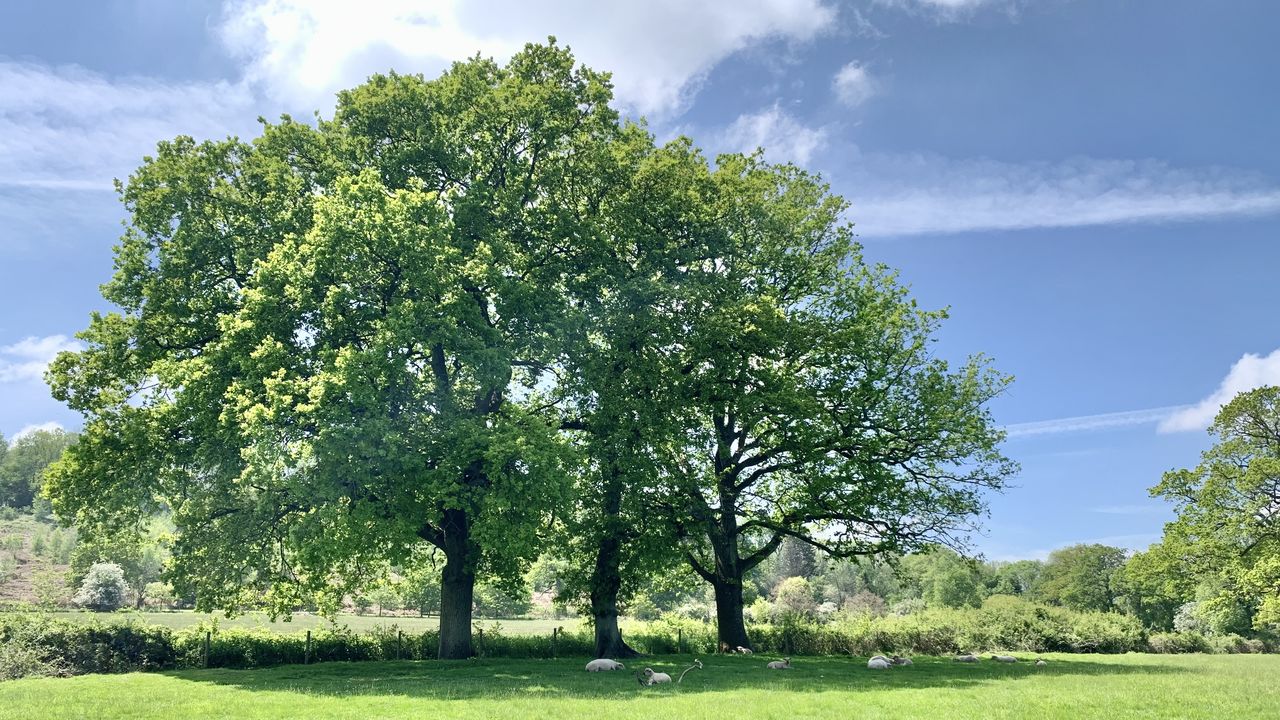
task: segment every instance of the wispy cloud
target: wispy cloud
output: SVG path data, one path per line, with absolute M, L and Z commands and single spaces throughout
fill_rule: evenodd
M 999 8 L 1009 13 L 1015 13 L 1026 0 L 874 0 L 875 4 L 930 16 L 939 21 L 952 22 L 970 17 L 978 10 L 984 8 Z
M 579 0 L 557 3 L 532 3 L 521 0 L 485 0 L 481 2 L 392 0 L 352 3 L 339 0 L 243 0 L 229 4 L 222 30 L 223 41 L 246 64 L 249 81 L 292 104 L 308 109 L 328 103 L 334 91 L 360 82 L 369 74 L 393 67 L 402 72 L 436 73 L 450 62 L 480 53 L 503 59 L 527 42 L 553 35 L 573 47 L 579 59 L 596 68 L 612 70 L 619 99 L 630 108 L 648 115 L 665 115 L 682 109 L 707 73 L 720 61 L 750 45 L 771 40 L 805 41 L 834 26 L 837 16 L 834 5 L 822 0 L 705 0 L 701 2 L 601 3 Z
M 0 383 L 23 382 L 41 379 L 48 365 L 58 353 L 67 350 L 78 350 L 83 347 L 79 342 L 62 335 L 54 335 L 45 337 L 28 337 L 16 343 L 0 347 Z
M 1157 408 L 1069 417 L 1007 425 L 1005 429 L 1009 437 L 1021 437 L 1037 435 L 1089 431 L 1159 423 L 1190 406 L 1170 406 Z
M 1265 357 L 1247 352 L 1234 364 L 1214 392 L 1199 402 L 1163 419 L 1158 430 L 1165 433 L 1186 431 L 1203 430 L 1211 423 L 1221 408 L 1239 393 L 1265 386 L 1280 386 L 1280 348 Z
M 1280 184 L 1254 173 L 1224 168 L 1177 168 L 1160 161 L 1080 158 L 1054 163 L 1009 163 L 986 159 L 957 160 L 929 154 L 894 155 L 867 153 L 857 156 L 857 164 L 843 161 L 828 169 L 837 186 L 853 203 L 849 215 L 865 239 L 922 234 L 1092 226 L 1131 223 L 1162 223 L 1242 216 L 1260 216 L 1280 213 Z
M 763 148 L 768 159 L 774 162 L 794 162 L 801 165 L 808 164 L 814 154 L 827 143 L 829 133 L 826 129 L 806 126 L 784 111 L 776 103 L 771 107 L 757 113 L 742 114 L 726 128 L 711 138 L 711 144 L 734 152 L 751 152 L 758 148 Z

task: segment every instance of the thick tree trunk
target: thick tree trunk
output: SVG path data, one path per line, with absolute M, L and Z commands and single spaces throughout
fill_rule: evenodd
M 471 542 L 469 536 L 469 522 L 464 510 L 447 510 L 444 515 L 443 530 L 446 562 L 442 574 L 439 645 L 438 658 L 443 659 L 466 659 L 473 655 L 471 632 L 475 575 L 470 563 Z
M 623 658 L 635 657 L 640 654 L 625 643 L 618 625 L 618 597 L 622 583 L 621 574 L 622 550 L 625 530 L 621 522 L 621 513 L 623 489 L 621 480 L 615 472 L 606 473 L 602 507 L 604 521 L 591 581 L 590 595 L 595 633 L 595 658 Z
M 640 654 L 625 643 L 618 625 L 618 595 L 621 584 L 619 569 L 619 539 L 606 537 L 602 540 L 592 578 L 591 601 L 595 634 L 595 658 L 618 658 L 635 657 Z
M 717 635 L 720 643 L 731 648 L 744 647 L 748 648 L 752 647 L 746 631 L 744 618 L 743 587 L 740 577 L 736 581 L 718 579 L 713 583 L 716 603 Z

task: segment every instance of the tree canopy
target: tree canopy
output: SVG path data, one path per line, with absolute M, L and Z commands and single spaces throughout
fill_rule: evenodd
M 1229 614 L 1238 602 L 1250 610 L 1255 628 L 1280 627 L 1280 387 L 1269 386 L 1241 393 L 1222 408 L 1208 431 L 1217 439 L 1195 468 L 1168 471 L 1151 494 L 1173 501 L 1178 517 L 1166 526 L 1162 546 L 1176 557 L 1180 571 L 1196 578 L 1211 580 L 1218 590 L 1207 600 L 1209 612 Z
M 332 120 L 264 122 L 260 137 L 198 143 L 184 136 L 164 143 L 118 188 L 130 216 L 104 296 L 120 310 L 92 316 L 81 352 L 62 353 L 48 373 L 55 395 L 86 416 L 83 435 L 49 476 L 55 508 L 92 538 L 137 535 L 156 510 L 170 511 L 176 532 L 168 578 L 203 609 L 333 607 L 398 567 L 422 574 L 424 552 L 442 555 L 440 656 L 468 657 L 477 580 L 512 589 L 529 563 L 553 542 L 572 560 L 565 586 L 590 598 L 603 652 L 625 647 L 616 630 L 616 614 L 644 574 L 683 561 L 715 588 L 723 641 L 749 646 L 742 623 L 743 575 L 790 538 L 838 557 L 912 551 L 936 542 L 959 546 L 987 491 L 1000 489 L 1015 466 L 997 450 L 1003 436 L 984 406 L 1009 382 L 978 355 L 954 369 L 930 351 L 943 312 L 920 310 L 889 269 L 864 262 L 844 214 L 848 206 L 814 175 L 752 155 L 724 155 L 710 162 L 685 138 L 659 148 L 642 126 L 624 124 L 610 107 L 609 76 L 582 67 L 555 42 L 527 46 L 504 65 L 476 57 L 433 79 L 388 73 L 341 94 Z

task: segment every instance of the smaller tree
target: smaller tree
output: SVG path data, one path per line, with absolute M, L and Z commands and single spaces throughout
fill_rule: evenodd
M 1053 551 L 1044 567 L 1038 589 L 1038 596 L 1047 602 L 1077 610 L 1109 611 L 1115 609 L 1114 601 L 1117 593 L 1113 587 L 1113 577 L 1126 561 L 1126 551 L 1120 548 L 1097 544 L 1079 544 Z
M 817 607 L 812 586 L 807 579 L 800 577 L 791 577 L 782 581 L 776 588 L 774 606 L 775 613 L 784 618 L 807 617 L 813 615 Z
M 92 565 L 82 581 L 79 591 L 73 599 L 76 604 L 99 612 L 113 611 L 123 606 L 129 589 L 122 568 L 114 563 L 97 563 Z

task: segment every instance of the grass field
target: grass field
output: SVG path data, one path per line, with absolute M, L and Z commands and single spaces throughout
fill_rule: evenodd
M 109 613 L 75 612 L 47 612 L 49 617 L 76 622 L 136 622 L 149 625 L 159 625 L 177 629 L 189 627 L 201 622 L 216 619 L 220 628 L 264 629 L 284 633 L 329 627 L 329 619 L 305 613 L 296 613 L 290 621 L 279 620 L 273 623 L 267 615 L 260 613 L 250 613 L 229 619 L 221 615 L 190 612 L 143 612 Z M 393 617 L 387 616 L 342 614 L 335 619 L 339 625 L 345 625 L 355 632 L 365 632 L 379 626 L 396 625 L 407 633 L 418 633 L 439 628 L 439 617 L 420 618 L 415 616 Z M 554 627 L 562 627 L 569 632 L 577 631 L 582 625 L 580 618 L 550 619 L 509 619 L 495 620 L 478 618 L 475 623 L 487 629 L 498 622 L 504 635 L 550 635 Z
M 582 660 L 478 660 L 457 662 L 339 663 L 245 671 L 220 670 L 20 680 L 0 684 L 0 719 L 138 718 L 359 719 L 388 718 L 592 718 L 660 720 L 667 718 L 869 718 L 992 719 L 1275 718 L 1280 717 L 1280 656 L 1049 655 L 1049 666 L 953 663 L 947 660 L 919 658 L 913 667 L 871 672 L 858 658 L 795 658 L 792 671 L 765 671 L 763 657 L 710 657 L 679 686 L 639 687 L 631 671 L 585 674 Z M 689 663 L 689 657 L 648 658 L 643 663 L 674 674 Z

